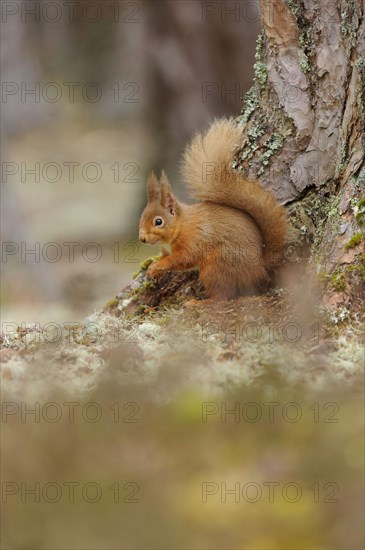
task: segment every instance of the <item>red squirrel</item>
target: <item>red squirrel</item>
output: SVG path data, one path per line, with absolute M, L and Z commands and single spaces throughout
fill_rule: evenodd
M 149 266 L 147 273 L 147 278 L 156 278 L 166 271 L 177 271 L 198 268 L 201 280 L 209 297 L 207 301 L 229 300 L 241 294 L 256 291 L 269 281 L 274 269 L 281 263 L 287 234 L 287 223 L 284 208 L 278 204 L 273 194 L 258 183 L 233 170 L 232 165 L 233 156 L 241 137 L 241 131 L 232 119 L 223 119 L 214 122 L 205 134 L 195 136 L 187 147 L 183 159 L 183 176 L 193 197 L 200 201 L 192 205 L 182 204 L 174 195 L 166 175 L 163 171 L 159 180 L 153 173 L 147 178 L 147 191 L 148 203 L 140 218 L 139 235 L 141 242 L 152 244 L 170 244 L 171 254 L 163 248 L 163 256 Z

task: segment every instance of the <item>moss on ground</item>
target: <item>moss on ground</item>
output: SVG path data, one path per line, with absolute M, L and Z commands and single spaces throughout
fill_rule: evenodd
M 363 236 L 361 232 L 359 232 L 352 236 L 350 240 L 345 244 L 345 248 L 348 249 L 346 250 L 354 248 L 360 244 L 363 238 Z

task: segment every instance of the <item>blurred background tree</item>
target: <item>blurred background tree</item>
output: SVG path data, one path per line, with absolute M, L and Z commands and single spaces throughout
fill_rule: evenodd
M 29 253 L 23 262 L 20 253 L 5 257 L 2 293 L 5 318 L 17 322 L 48 319 L 79 318 L 91 309 L 99 307 L 129 280 L 140 259 L 151 252 L 138 244 L 137 226 L 145 195 L 144 184 L 145 174 L 151 169 L 158 171 L 165 167 L 178 189 L 179 159 L 187 139 L 217 116 L 239 114 L 241 99 L 252 84 L 255 42 L 261 24 L 258 2 L 237 3 L 237 7 L 199 1 L 89 2 L 85 0 L 51 3 L 28 0 L 27 2 L 5 3 L 2 8 L 3 161 L 15 163 L 16 174 L 7 174 L 2 183 L 3 213 L 3 241 L 21 243 L 30 251 L 40 242 L 40 262 Z M 99 262 L 86 262 L 81 248 L 90 241 L 98 243 L 104 252 Z M 62 249 L 61 261 L 53 263 L 42 258 L 42 249 L 47 242 L 59 243 Z M 103 174 L 99 181 L 85 181 L 81 167 L 90 162 L 97 162 Z M 61 179 L 55 182 L 44 177 L 43 168 L 48 163 L 57 163 L 61 168 Z M 72 263 L 63 243 L 69 241 L 81 243 L 75 249 L 75 259 Z M 76 164 L 74 181 L 70 181 L 69 162 Z M 40 162 L 40 178 L 26 171 L 34 169 Z M 114 171 L 118 162 L 119 175 Z
M 297 242 L 307 245 L 320 235 L 315 228 L 328 225 L 328 242 L 352 255 L 359 248 L 344 248 L 359 218 L 345 189 L 361 191 L 361 89 L 363 12 L 359 2 L 331 2 L 331 16 L 312 0 L 262 3 L 265 27 L 255 55 L 255 40 L 260 28 L 257 2 L 146 1 L 142 2 L 61 2 L 61 18 L 52 23 L 56 3 L 26 1 L 2 3 L 3 155 L 3 172 L 3 240 L 26 244 L 30 251 L 49 242 L 62 245 L 63 257 L 55 263 L 19 253 L 8 255 L 2 280 L 3 320 L 23 322 L 76 321 L 116 293 L 150 250 L 136 245 L 138 218 L 145 199 L 145 172 L 163 167 L 176 178 L 179 156 L 187 138 L 216 116 L 238 114 L 256 60 L 254 86 L 246 100 L 241 120 L 243 143 L 236 162 L 274 188 L 297 222 Z M 21 330 L 16 336 L 28 343 L 18 354 L 27 364 L 11 359 L 10 348 L 4 371 L 5 399 L 22 401 L 29 411 L 41 402 L 89 404 L 102 403 L 102 422 L 85 423 L 79 412 L 75 422 L 50 422 L 12 414 L 4 424 L 3 478 L 21 484 L 95 480 L 102 485 L 105 498 L 93 505 L 77 497 L 74 503 L 9 499 L 3 538 L 6 547 L 23 548 L 125 547 L 188 548 L 363 548 L 363 389 L 359 366 L 362 356 L 357 342 L 340 340 L 337 357 L 328 341 L 309 350 L 306 339 L 274 348 L 271 338 L 253 343 L 243 337 L 238 346 L 227 347 L 225 330 L 220 326 L 221 343 L 205 342 L 193 316 L 184 328 L 181 317 L 173 311 L 143 320 L 136 340 L 130 319 L 96 317 L 107 335 L 103 343 L 81 334 L 76 342 L 62 341 L 54 347 L 46 345 L 44 357 L 34 333 Z M 272 502 L 265 498 L 256 503 L 217 498 L 202 502 L 202 482 L 267 484 L 276 479 L 278 484 L 299 483 L 304 495 L 296 504 L 281 497 Z M 293 423 L 279 415 L 273 423 L 266 416 L 253 423 L 229 414 L 226 422 L 219 413 L 207 424 L 202 423 L 202 400 L 217 402 L 229 412 L 237 405 L 260 404 L 301 404 L 304 418 Z M 296 117 L 275 86 L 282 78 L 311 99 L 296 106 L 313 115 L 313 127 L 306 129 L 307 118 Z M 141 486 L 140 506 L 116 504 L 109 486 L 116 482 L 135 481 Z M 138 423 L 113 422 L 111 404 L 139 404 Z M 317 166 L 308 149 L 312 140 L 314 154 L 325 172 L 316 183 L 298 178 L 298 162 L 305 159 L 309 168 Z M 36 164 L 59 163 L 63 172 L 57 181 L 37 175 Z M 238 320 L 227 303 L 223 315 L 235 325 L 257 319 L 246 303 Z M 93 241 L 103 249 L 98 262 L 88 261 L 81 248 Z M 80 167 L 95 161 L 102 171 L 101 179 L 86 178 Z M 269 328 L 280 320 L 272 304 L 266 311 Z M 273 22 L 264 8 L 278 8 L 281 17 Z M 72 262 L 64 243 L 78 242 Z M 326 501 L 333 487 L 338 488 L 338 500 Z M 77 83 L 73 102 L 68 94 L 69 83 Z M 335 56 L 329 58 L 327 44 L 338 45 Z M 76 162 L 74 181 L 65 167 Z M 320 487 L 320 499 L 313 499 L 313 483 Z M 343 188 L 343 212 L 335 202 Z M 322 95 L 323 85 L 341 96 Z M 60 87 L 62 94 L 55 102 L 49 99 Z M 327 420 L 334 404 L 337 411 L 334 421 Z M 120 164 L 120 176 L 115 180 L 115 162 Z M 309 51 L 319 37 L 323 40 L 316 50 Z M 290 312 L 284 309 L 280 315 L 290 321 Z M 21 84 L 30 92 L 22 99 Z M 48 3 L 47 17 L 39 11 Z M 15 12 L 5 17 L 6 5 Z M 288 73 L 301 79 L 289 82 Z M 236 332 L 227 331 L 236 344 Z M 321 58 L 324 69 L 316 71 Z M 218 320 L 213 309 L 211 322 Z M 91 100 L 100 89 L 98 101 Z

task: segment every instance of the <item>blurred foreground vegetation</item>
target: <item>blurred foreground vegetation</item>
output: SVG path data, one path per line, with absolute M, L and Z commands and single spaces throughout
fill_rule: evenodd
M 268 550 L 329 548 L 363 549 L 364 487 L 364 433 L 363 352 L 354 327 L 348 327 L 347 337 L 313 343 L 313 330 L 302 324 L 303 336 L 298 342 L 288 330 L 286 340 L 272 342 L 267 330 L 256 342 L 250 330 L 237 341 L 235 327 L 264 326 L 275 310 L 276 328 L 281 328 L 278 307 L 286 323 L 292 323 L 291 313 L 282 299 L 256 297 L 189 312 L 170 308 L 132 318 L 121 311 L 119 317 L 104 312 L 87 318 L 85 323 L 52 344 L 50 336 L 26 328 L 3 341 L 3 502 L 3 548 L 20 549 L 253 549 Z M 232 322 L 224 330 L 214 325 L 222 318 Z
M 85 399 L 55 393 L 39 404 L 39 423 L 34 415 L 24 413 L 24 406 L 34 409 L 35 402 L 19 403 L 19 413 L 8 415 L 3 427 L 4 456 L 2 482 L 15 482 L 16 493 L 8 496 L 4 505 L 3 548 L 42 549 L 180 548 L 239 549 L 363 548 L 363 450 L 364 436 L 362 395 L 357 390 L 322 392 L 314 397 L 298 389 L 287 390 L 276 381 L 267 379 L 267 384 L 259 384 L 212 396 L 186 390 L 166 404 L 153 403 L 144 388 L 133 385 L 121 388 L 108 381 Z M 75 482 L 74 502 L 70 502 L 68 482 Z M 25 489 L 34 489 L 39 482 L 39 502 Z M 74 408 L 74 422 L 70 421 L 70 401 L 79 403 Z M 237 417 L 228 410 L 240 411 Z M 60 415 L 56 423 L 49 420 Z

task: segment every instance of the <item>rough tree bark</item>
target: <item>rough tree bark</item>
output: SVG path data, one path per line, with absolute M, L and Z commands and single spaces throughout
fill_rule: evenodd
M 286 263 L 305 265 L 308 271 L 298 284 L 304 299 L 292 300 L 292 293 L 274 289 L 271 293 L 184 312 L 167 307 L 204 294 L 196 272 L 167 273 L 156 283 L 146 280 L 147 260 L 130 285 L 106 305 L 104 311 L 113 315 L 96 314 L 74 329 L 72 338 L 67 336 L 55 347 L 39 346 L 40 330 L 33 327 L 19 327 L 15 335 L 0 337 L 0 351 L 8 365 L 3 374 L 19 392 L 18 373 L 25 372 L 25 386 L 31 388 L 35 370 L 24 368 L 27 363 L 48 366 L 46 371 L 40 370 L 41 381 L 60 377 L 68 383 L 70 373 L 74 382 L 85 384 L 80 378 L 89 372 L 88 383 L 92 386 L 108 364 L 118 381 L 145 379 L 154 393 L 153 372 L 162 372 L 156 379 L 156 395 L 160 395 L 160 383 L 167 373 L 176 388 L 178 377 L 186 377 L 186 366 L 191 363 L 198 377 L 193 383 L 200 384 L 209 377 L 214 388 L 230 383 L 229 375 L 222 380 L 222 372 L 233 373 L 233 385 L 239 373 L 253 373 L 243 379 L 248 385 L 257 378 L 259 384 L 285 381 L 327 388 L 329 383 L 350 383 L 360 388 L 363 372 L 363 349 L 358 341 L 360 320 L 359 312 L 363 305 L 365 201 L 364 138 L 365 115 L 364 96 L 364 9 L 357 0 L 346 3 L 338 0 L 317 4 L 312 0 L 262 0 L 263 32 L 258 36 L 254 85 L 246 96 L 242 113 L 236 120 L 242 129 L 242 142 L 233 161 L 233 166 L 271 188 L 287 209 L 292 228 Z M 311 307 L 310 297 L 300 286 L 310 278 L 323 285 L 323 300 L 330 310 L 329 315 Z M 252 323 L 259 328 L 253 340 L 244 333 Z M 289 326 L 298 327 L 294 337 L 282 331 Z M 281 338 L 273 351 L 278 332 Z
M 309 259 L 309 272 L 322 286 L 325 303 L 336 308 L 343 307 L 355 312 L 362 305 L 364 277 L 365 177 L 364 161 L 365 151 L 365 60 L 364 6 L 359 0 L 318 2 L 314 0 L 261 0 L 263 30 L 257 41 L 254 85 L 245 97 L 243 110 L 237 121 L 242 128 L 242 142 L 233 164 L 236 169 L 260 180 L 263 185 L 272 189 L 281 203 L 286 205 L 292 227 L 288 261 L 295 261 L 303 256 Z M 132 309 L 158 306 L 172 296 L 179 299 L 187 294 L 197 294 L 201 291 L 195 273 L 167 274 L 153 289 L 146 283 L 143 270 L 131 287 L 124 290 L 118 298 Z

